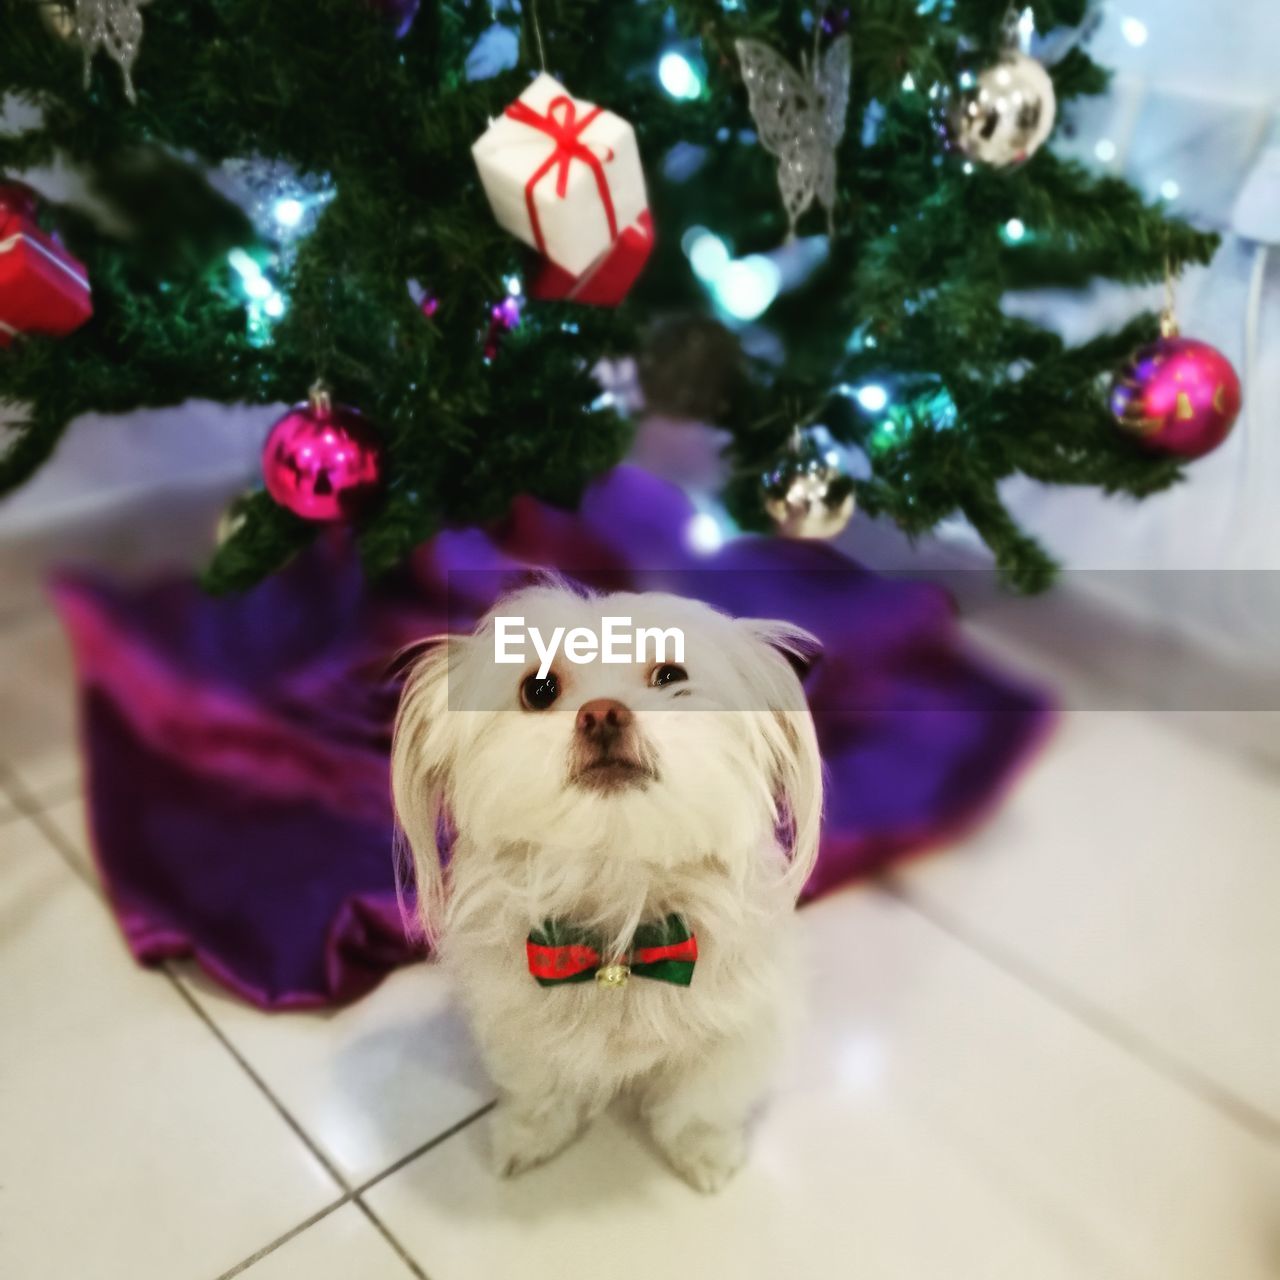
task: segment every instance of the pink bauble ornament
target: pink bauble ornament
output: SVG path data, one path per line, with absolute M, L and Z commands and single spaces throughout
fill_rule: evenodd
M 1228 435 L 1241 409 L 1241 382 L 1229 360 L 1212 345 L 1171 332 L 1137 351 L 1115 377 L 1110 390 L 1110 409 L 1118 425 L 1151 451 L 1188 459 L 1198 458 L 1216 448 Z
M 296 405 L 274 424 L 263 449 L 263 470 L 267 490 L 276 502 L 306 520 L 330 522 L 349 520 L 355 517 L 378 489 L 381 477 L 381 450 L 375 434 L 365 418 L 354 408 L 332 405 L 326 392 L 316 387 L 308 403 Z

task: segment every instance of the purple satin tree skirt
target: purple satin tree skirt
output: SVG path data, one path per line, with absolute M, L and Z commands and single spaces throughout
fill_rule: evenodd
M 73 645 L 78 674 L 91 833 L 100 873 L 133 955 L 143 964 L 189 955 L 226 987 L 264 1009 L 306 1008 L 350 1001 L 423 952 L 402 928 L 394 886 L 388 775 L 390 729 L 398 690 L 390 662 L 399 648 L 423 636 L 471 626 L 498 590 L 535 566 L 554 568 L 600 587 L 675 590 L 740 615 L 787 618 L 818 634 L 826 649 L 806 682 L 830 780 L 822 852 L 805 896 L 812 897 L 961 831 L 991 808 L 1050 722 L 1046 697 L 993 670 L 961 647 L 946 593 L 927 584 L 890 581 L 861 569 L 825 545 L 743 537 L 712 555 L 694 554 L 684 541 L 693 510 L 682 492 L 636 469 L 620 468 L 595 483 L 574 515 L 522 499 L 497 529 L 440 534 L 393 578 L 370 585 L 342 533 L 323 540 L 286 570 L 239 599 L 209 599 L 186 577 L 132 590 L 75 574 L 59 578 L 53 594 Z

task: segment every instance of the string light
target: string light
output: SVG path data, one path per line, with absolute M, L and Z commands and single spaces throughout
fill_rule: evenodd
M 235 270 L 247 287 L 248 281 L 262 277 L 262 271 L 260 266 L 250 255 L 240 248 L 234 248 L 228 254 L 229 265 Z
M 685 538 L 690 549 L 699 554 L 713 554 L 723 546 L 725 539 L 719 523 L 713 515 L 707 512 L 701 512 L 694 515 L 689 521 L 685 530 Z
M 1006 242 L 1013 244 L 1021 242 L 1026 237 L 1026 228 L 1022 220 L 1015 217 L 1008 220 L 1002 230 L 1002 235 Z
M 1094 150 L 1096 158 L 1104 163 L 1109 163 L 1114 160 L 1117 153 L 1116 145 L 1111 139 L 1103 138 L 1096 143 Z
M 877 413 L 883 411 L 889 403 L 889 396 L 887 390 L 879 384 L 867 384 L 855 390 L 854 396 L 861 408 L 871 413 Z
M 711 232 L 703 231 L 693 239 L 686 251 L 693 271 L 703 281 L 712 282 L 719 277 L 732 259 L 726 243 Z
M 306 212 L 304 204 L 296 198 L 286 197 L 276 201 L 273 210 L 273 214 L 276 221 L 283 229 L 290 230 L 297 228 L 301 223 Z
M 912 406 L 913 413 L 936 431 L 945 431 L 954 428 L 958 420 L 958 409 L 953 398 L 945 386 L 940 386 L 931 393 L 920 396 Z
M 1181 189 L 1179 184 L 1174 179 L 1167 179 L 1160 185 L 1160 195 L 1167 201 L 1171 201 L 1175 200 L 1179 197 Z
M 707 288 L 718 307 L 728 318 L 743 321 L 754 320 L 766 310 L 776 297 L 782 285 L 782 271 L 772 259 L 763 255 L 750 255 L 741 259 L 733 259 L 729 244 L 703 226 L 692 226 L 681 237 L 681 246 L 695 275 Z
M 1136 17 L 1125 17 L 1121 23 L 1121 32 L 1126 41 L 1134 47 L 1142 47 L 1147 41 L 1149 32 L 1146 24 Z
M 777 296 L 781 285 L 781 271 L 772 260 L 762 255 L 750 255 L 744 258 L 729 261 L 711 284 L 712 294 L 718 306 L 730 317 L 744 321 L 754 320 L 768 308 Z
M 426 288 L 417 279 L 411 279 L 406 282 L 407 286 L 407 291 L 412 302 L 419 310 L 423 316 L 429 319 L 434 316 L 439 308 L 439 298 Z
M 228 264 L 237 275 L 248 300 L 247 313 L 247 329 L 251 344 L 261 347 L 271 340 L 271 322 L 282 317 L 287 309 L 287 301 L 263 271 L 259 263 L 243 249 L 236 248 L 227 253 Z
M 873 412 L 888 408 L 887 412 L 875 425 L 870 434 L 867 447 L 874 453 L 882 453 L 899 445 L 915 432 L 926 430 L 944 432 L 955 428 L 958 421 L 958 409 L 954 400 L 945 386 L 938 383 L 917 393 L 912 393 L 898 405 L 880 404 Z M 860 392 L 855 394 L 864 408 L 868 408 Z M 841 386 L 840 391 L 848 393 L 849 388 Z
M 674 51 L 669 51 L 660 58 L 658 66 L 658 77 L 663 88 L 671 97 L 683 100 L 692 100 L 700 97 L 703 89 L 702 80 L 697 69 L 690 60 L 681 53 Z
M 886 419 L 877 426 L 870 437 L 870 446 L 873 452 L 881 452 L 893 446 L 897 441 L 897 424 L 891 419 Z

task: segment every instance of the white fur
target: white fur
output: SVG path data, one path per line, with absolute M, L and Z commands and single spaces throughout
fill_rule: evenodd
M 816 857 L 822 774 L 812 723 L 788 655 L 807 657 L 817 642 L 789 624 L 731 619 L 698 602 L 658 594 L 585 597 L 553 584 L 510 595 L 493 610 L 543 627 L 586 625 L 598 631 L 601 616 L 631 616 L 636 626 L 682 627 L 688 684 L 652 688 L 649 666 L 556 663 L 562 694 L 547 711 L 525 711 L 518 694 L 528 668 L 493 664 L 492 613 L 472 637 L 449 637 L 428 648 L 408 679 L 392 749 L 397 812 L 414 861 L 420 919 L 457 984 L 501 1097 L 492 1125 L 498 1170 L 512 1174 L 557 1154 L 619 1091 L 636 1091 L 655 1141 L 677 1171 L 700 1190 L 715 1190 L 744 1160 L 746 1122 L 767 1088 L 786 1010 L 796 1000 L 791 909 Z M 595 929 L 623 951 L 640 921 L 683 914 L 698 938 L 699 958 L 688 989 L 638 977 L 616 991 L 588 983 L 542 988 L 528 972 L 524 943 L 530 930 L 553 916 Z M 631 709 L 657 780 L 616 792 L 585 790 L 569 779 L 575 715 L 585 700 L 614 697 Z M 454 835 L 446 866 L 437 843 L 445 827 Z

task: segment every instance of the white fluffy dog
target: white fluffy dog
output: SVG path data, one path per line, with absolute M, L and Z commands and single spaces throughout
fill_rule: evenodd
M 393 749 L 393 783 L 398 816 L 413 856 L 420 918 L 460 991 L 501 1097 L 491 1125 L 497 1170 L 512 1175 L 555 1156 L 620 1091 L 634 1093 L 658 1147 L 686 1181 L 707 1192 L 721 1187 L 745 1160 L 747 1122 L 766 1089 L 796 992 L 792 931 L 793 906 L 817 853 L 822 774 L 814 731 L 795 668 L 819 647 L 813 637 L 787 623 L 732 619 L 698 602 L 654 593 L 583 596 L 556 584 L 508 595 L 471 636 L 448 636 L 426 648 L 404 688 Z M 599 634 L 604 617 L 629 617 L 636 627 L 680 628 L 685 638 L 684 662 L 574 663 L 561 656 L 542 680 L 535 655 L 524 666 L 495 663 L 495 618 L 521 616 L 548 637 L 556 627 L 584 626 Z

